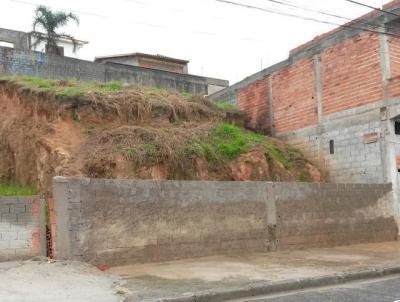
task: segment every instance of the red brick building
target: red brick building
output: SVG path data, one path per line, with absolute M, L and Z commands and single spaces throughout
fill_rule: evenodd
M 249 115 L 250 119 L 249 127 L 283 138 L 303 149 L 313 161 L 326 171 L 329 180 L 337 182 L 397 182 L 396 156 L 400 156 L 400 124 L 395 132 L 400 112 L 400 17 L 393 15 L 400 14 L 400 0 L 389 2 L 384 9 L 395 14 L 374 11 L 357 19 L 342 27 L 317 37 L 313 40 L 292 50 L 288 59 L 251 76 L 240 82 L 211 96 L 215 100 L 225 100 L 237 103 L 239 107 Z M 366 23 L 375 25 L 372 31 L 362 30 Z

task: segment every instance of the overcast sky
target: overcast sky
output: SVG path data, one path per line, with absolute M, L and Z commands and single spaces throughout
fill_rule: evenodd
M 134 52 L 141 52 L 165 55 L 190 60 L 189 73 L 226 79 L 232 84 L 266 67 L 285 59 L 291 49 L 336 26 L 313 22 L 235 6 L 213 0 L 57 0 L 0 0 L 1 5 L 0 16 L 0 27 L 26 31 L 31 30 L 33 12 L 36 5 L 41 4 L 55 9 L 75 12 L 80 18 L 80 27 L 72 26 L 65 28 L 65 32 L 73 34 L 75 38 L 90 41 L 79 53 L 81 58 L 91 60 L 96 56 Z M 357 17 L 369 11 L 369 9 L 341 0 L 280 0 L 336 14 L 349 19 Z M 341 24 L 345 23 L 345 19 L 334 18 L 273 3 L 267 0 L 231 0 L 233 1 L 310 17 Z M 390 1 L 374 0 L 358 0 L 364 3 L 378 7 Z

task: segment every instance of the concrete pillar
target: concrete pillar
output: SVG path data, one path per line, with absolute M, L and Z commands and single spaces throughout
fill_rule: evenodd
M 268 75 L 270 76 L 267 78 L 268 99 L 269 111 L 269 121 L 270 121 L 269 125 L 272 137 L 275 133 L 274 128 L 274 119 L 273 100 L 273 94 L 272 79 L 272 75 Z
M 322 84 L 322 80 L 321 76 L 322 70 L 322 59 L 321 54 L 318 54 L 313 57 L 314 64 L 315 88 L 314 86 L 315 92 L 315 96 L 317 104 L 317 113 L 318 123 L 317 127 L 318 145 L 318 165 L 324 172 L 325 168 L 324 155 L 323 151 L 324 149 L 323 143 L 324 145 L 323 132 L 324 134 L 323 119 L 323 103 Z
M 386 103 L 389 96 L 388 89 L 388 81 L 391 77 L 390 60 L 388 37 L 386 34 L 379 34 L 379 49 L 380 59 L 381 71 L 383 87 L 383 91 L 385 103 Z M 384 27 L 383 30 L 385 30 Z
M 389 80 L 391 77 L 390 52 L 390 46 L 388 40 L 388 36 L 384 34 L 379 34 L 379 49 L 381 73 L 384 99 L 383 106 L 381 109 L 381 158 L 383 170 L 383 182 L 392 183 L 392 196 L 394 203 L 394 210 L 398 226 L 400 226 L 400 199 L 399 174 L 397 170 L 396 155 L 396 148 L 399 144 L 399 141 L 395 132 L 395 128 L 394 124 L 395 120 L 399 115 L 399 110 L 394 106 L 390 106 L 389 101 L 390 97 L 388 87 Z M 385 31 L 387 27 L 383 26 L 380 31 Z

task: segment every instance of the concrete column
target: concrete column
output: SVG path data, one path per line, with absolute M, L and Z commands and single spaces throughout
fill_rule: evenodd
M 385 105 L 389 96 L 388 89 L 388 81 L 391 77 L 390 58 L 389 48 L 388 37 L 386 34 L 379 34 L 379 46 L 380 60 L 382 79 L 383 87 L 383 91 L 385 103 Z M 385 30 L 385 26 L 384 28 L 381 30 Z
M 274 120 L 273 101 L 273 94 L 272 79 L 272 75 L 268 75 L 270 76 L 267 78 L 268 99 L 269 111 L 269 119 L 270 123 L 269 124 L 272 137 L 275 133 L 274 128 Z
M 72 242 L 70 226 L 69 222 L 70 220 L 68 207 L 70 202 L 69 198 L 71 190 L 70 191 L 68 180 L 63 177 L 53 177 L 53 195 L 55 200 L 56 222 L 56 258 L 62 260 L 72 259 L 71 258 L 72 253 L 71 240 Z
M 323 105 L 322 94 L 322 90 L 321 69 L 321 61 L 322 59 L 320 54 L 314 56 L 315 78 L 315 94 L 317 105 L 318 124 L 322 124 Z
M 317 113 L 318 123 L 317 127 L 318 145 L 318 164 L 321 169 L 325 170 L 324 152 L 323 154 L 324 147 L 323 144 L 324 144 L 323 133 L 324 133 L 323 120 L 323 104 L 322 83 L 322 79 L 321 75 L 322 71 L 322 59 L 321 54 L 318 54 L 313 57 L 314 63 L 314 67 L 315 85 L 314 90 L 315 88 L 315 95 L 317 106 Z
M 397 191 L 397 175 L 398 173 L 396 168 L 395 149 L 396 144 L 394 130 L 394 121 L 391 116 L 388 104 L 389 95 L 388 86 L 388 82 L 391 76 L 390 60 L 390 56 L 388 38 L 387 34 L 379 34 L 379 47 L 380 61 L 382 80 L 384 100 L 384 105 L 381 109 L 381 148 L 383 172 L 383 179 L 385 182 L 389 182 L 393 184 L 393 189 Z M 383 25 L 382 32 L 385 28 Z

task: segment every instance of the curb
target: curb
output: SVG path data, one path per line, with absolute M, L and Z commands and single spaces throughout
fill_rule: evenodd
M 218 302 L 241 298 L 247 298 L 270 294 L 289 291 L 296 290 L 333 285 L 342 284 L 349 282 L 360 280 L 369 279 L 397 274 L 400 274 L 400 266 L 393 266 L 376 269 L 368 269 L 360 271 L 356 271 L 336 274 L 327 276 L 297 279 L 293 279 L 275 282 L 270 282 L 260 283 L 248 286 L 235 288 L 227 290 L 201 292 L 173 298 L 165 298 L 150 300 L 150 302 Z M 127 297 L 123 302 L 132 302 L 137 301 L 132 298 Z

